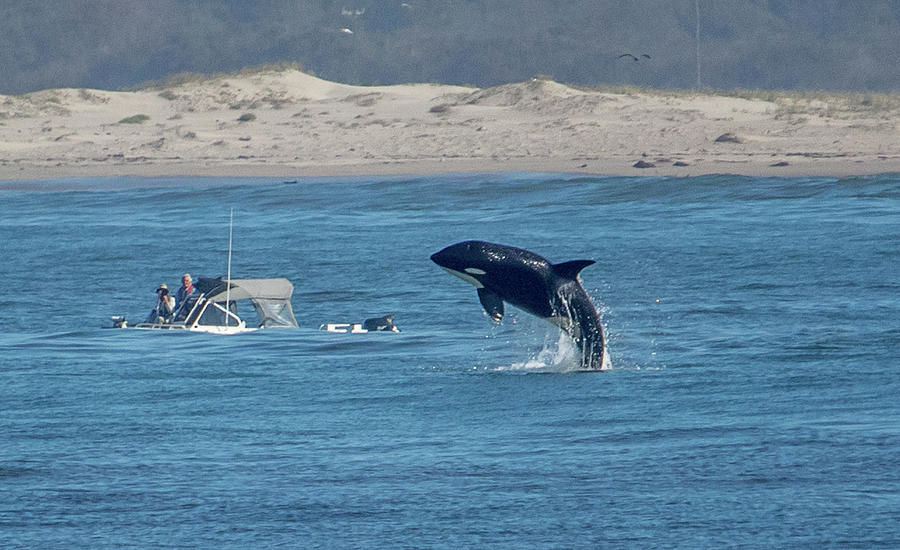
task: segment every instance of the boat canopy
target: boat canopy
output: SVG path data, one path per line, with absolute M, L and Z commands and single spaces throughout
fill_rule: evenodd
M 224 304 L 228 299 L 232 302 L 240 300 L 250 300 L 253 304 L 258 315 L 260 328 L 297 328 L 298 324 L 292 311 L 291 300 L 293 289 L 292 283 L 287 278 L 259 279 L 230 279 L 230 285 L 220 278 L 199 278 L 195 285 L 204 296 L 207 301 Z

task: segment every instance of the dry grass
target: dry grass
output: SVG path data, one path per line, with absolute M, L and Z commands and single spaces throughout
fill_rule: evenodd
M 120 124 L 142 124 L 148 121 L 151 118 L 145 114 L 137 114 L 132 116 L 124 118 L 119 121 Z
M 305 72 L 302 65 L 297 62 L 284 62 L 280 63 L 271 63 L 242 68 L 236 71 L 209 74 L 189 72 L 179 73 L 160 79 L 146 81 L 124 89 L 124 91 L 150 91 L 182 86 L 188 84 L 228 78 L 240 78 L 273 72 L 284 72 L 290 70 Z
M 836 92 L 816 90 L 799 91 L 750 89 L 716 90 L 712 89 L 696 90 L 651 88 L 623 85 L 619 86 L 597 86 L 593 87 L 571 86 L 575 89 L 588 92 L 630 96 L 672 97 L 688 99 L 706 96 L 732 98 L 774 103 L 776 116 L 788 118 L 796 116 L 816 116 L 839 119 L 854 119 L 865 118 L 886 119 L 900 117 L 900 93 Z

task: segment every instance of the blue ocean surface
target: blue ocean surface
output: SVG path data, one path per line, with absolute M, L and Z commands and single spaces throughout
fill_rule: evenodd
M 519 173 L 398 178 L 270 179 L 117 178 L 0 182 L 0 313 L 0 548 L 899 548 L 900 530 L 900 175 L 809 179 L 600 177 Z M 613 369 L 602 373 L 575 373 L 569 341 L 553 326 L 510 307 L 502 325 L 494 325 L 481 309 L 474 288 L 428 261 L 436 250 L 470 238 L 524 247 L 555 261 L 595 259 L 580 275 L 606 326 Z M 160 282 L 175 288 L 183 271 L 198 276 L 226 275 L 229 210 L 234 209 L 232 278 L 288 277 L 294 285 L 293 307 L 301 328 L 225 336 L 104 329 L 113 314 L 139 321 L 150 311 Z M 402 333 L 334 334 L 318 329 L 325 322 L 355 322 L 392 312 Z

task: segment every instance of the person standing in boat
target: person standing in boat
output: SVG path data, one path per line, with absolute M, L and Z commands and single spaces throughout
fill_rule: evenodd
M 192 278 L 189 273 L 185 273 L 182 277 L 182 286 L 176 291 L 175 298 L 175 304 L 174 308 L 175 316 L 175 321 L 183 321 L 189 312 L 188 308 L 186 308 L 186 303 L 189 308 L 192 302 L 189 298 L 196 290 L 192 283 Z
M 193 293 L 195 289 L 192 283 L 192 278 L 189 273 L 185 273 L 182 277 L 182 286 L 176 291 L 175 298 L 175 310 L 178 310 L 183 304 L 187 297 Z

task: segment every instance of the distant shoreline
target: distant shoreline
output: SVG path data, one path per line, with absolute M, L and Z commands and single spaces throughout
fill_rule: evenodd
M 176 177 L 233 178 L 315 178 L 415 176 L 444 174 L 530 172 L 616 176 L 692 177 L 721 174 L 760 177 L 845 177 L 900 173 L 900 161 L 882 161 L 866 165 L 862 162 L 849 163 L 832 160 L 798 166 L 772 167 L 764 163 L 745 163 L 739 166 L 710 163 L 704 166 L 673 167 L 669 166 L 637 170 L 620 159 L 607 162 L 594 161 L 586 167 L 574 166 L 571 161 L 555 159 L 532 162 L 512 161 L 455 160 L 443 161 L 409 161 L 400 163 L 306 166 L 295 166 L 256 164 L 193 165 L 188 163 L 93 166 L 70 165 L 56 166 L 24 166 L 17 170 L 0 170 L 0 181 L 20 182 L 36 180 L 100 177 L 150 177 L 171 178 Z
M 326 177 L 410 175 L 449 173 L 548 172 L 646 176 L 695 176 L 709 174 L 733 174 L 753 176 L 848 176 L 900 172 L 900 95 L 743 93 L 736 95 L 630 90 L 584 90 L 541 79 L 484 89 L 428 84 L 368 87 L 328 82 L 293 69 L 216 76 L 162 88 L 123 92 L 76 89 L 47 90 L 21 96 L 0 96 L 0 180 L 14 181 L 76 177 Z

